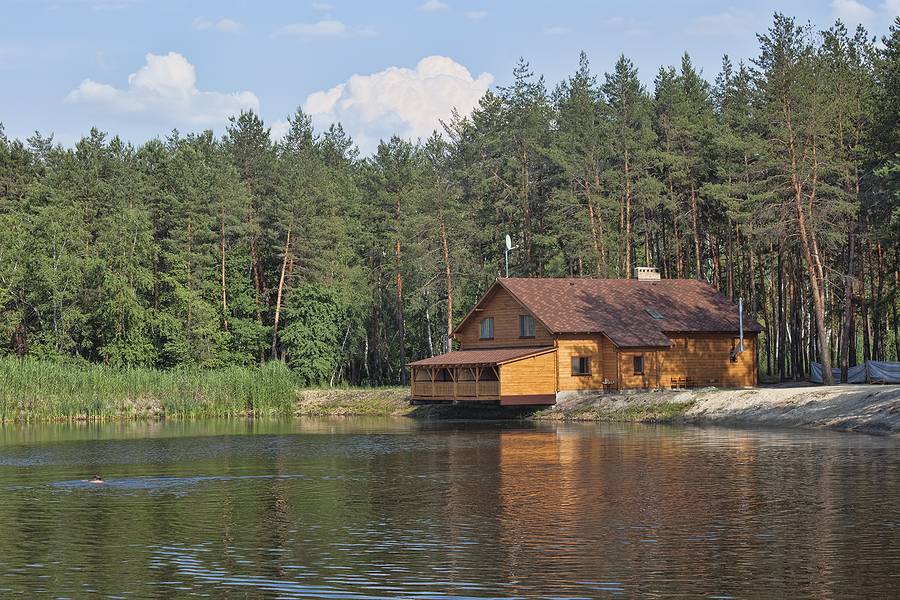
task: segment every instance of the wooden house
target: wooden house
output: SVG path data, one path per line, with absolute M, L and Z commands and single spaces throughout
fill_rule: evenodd
M 438 403 L 520 405 L 553 405 L 560 394 L 594 391 L 643 390 L 666 388 L 755 386 L 757 382 L 757 334 L 764 329 L 749 315 L 739 315 L 739 307 L 709 284 L 698 280 L 661 280 L 654 270 L 642 269 L 638 279 L 597 280 L 587 279 L 537 279 L 499 278 L 453 332 L 460 350 L 408 364 L 412 371 L 411 403 L 417 404 Z

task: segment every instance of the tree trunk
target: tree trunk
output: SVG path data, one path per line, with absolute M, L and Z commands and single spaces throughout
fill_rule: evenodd
M 445 333 L 442 338 L 443 353 L 450 353 L 450 338 L 453 327 L 453 306 L 452 287 L 451 270 L 447 237 L 442 205 L 439 205 L 439 216 L 441 225 L 442 243 L 444 255 L 447 292 L 447 325 Z
M 845 287 L 844 319 L 840 352 L 841 378 L 841 383 L 847 383 L 849 363 L 848 359 L 850 343 L 850 336 L 852 319 L 854 282 L 855 274 L 855 249 L 856 239 L 855 235 L 856 223 L 852 216 L 848 224 L 849 235 L 848 250 L 848 266 Z
M 286 271 L 289 260 L 289 256 L 291 243 L 291 238 L 292 222 L 289 222 L 287 231 L 283 262 L 281 270 L 276 300 L 276 306 L 274 318 L 271 351 L 271 360 L 277 360 L 277 338 L 281 303 Z
M 802 248 L 807 264 L 810 280 L 810 291 L 812 295 L 815 309 L 815 323 L 819 345 L 820 362 L 822 366 L 823 380 L 824 385 L 835 385 L 829 352 L 829 341 L 825 325 L 825 307 L 823 295 L 821 291 L 823 270 L 815 242 L 807 232 L 805 213 L 798 190 L 795 198 Z
M 223 318 L 224 328 L 226 332 L 228 331 L 227 314 L 226 285 L 226 264 L 225 259 L 226 239 L 225 216 L 224 192 L 221 197 L 221 272 L 222 294 Z

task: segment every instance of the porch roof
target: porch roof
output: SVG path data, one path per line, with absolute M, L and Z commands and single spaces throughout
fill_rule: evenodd
M 548 347 L 530 348 L 476 349 L 455 351 L 446 354 L 409 363 L 408 367 L 446 367 L 466 365 L 496 365 L 531 356 L 556 350 L 552 345 Z

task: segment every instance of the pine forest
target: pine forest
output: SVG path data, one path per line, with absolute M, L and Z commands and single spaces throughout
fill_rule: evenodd
M 759 338 L 759 369 L 763 381 L 806 377 L 812 361 L 836 367 L 900 358 L 900 221 L 900 17 L 883 39 L 838 24 L 823 32 L 781 14 L 759 39 L 758 57 L 734 65 L 726 56 L 713 80 L 704 79 L 686 54 L 656 73 L 650 89 L 625 55 L 599 75 L 582 53 L 576 73 L 551 88 L 520 58 L 509 85 L 486 93 L 471 116 L 455 113 L 426 141 L 382 140 L 373 156 L 363 158 L 339 123 L 315 132 L 310 118 L 298 109 L 283 140 L 277 140 L 253 111 L 232 118 L 223 135 L 172 133 L 136 146 L 94 129 L 69 150 L 38 133 L 23 142 L 0 135 L 0 349 L 9 357 L 106 365 L 115 369 L 252 368 L 282 360 L 302 385 L 407 386 L 406 363 L 452 350 L 451 331 L 498 276 L 505 276 L 506 234 L 519 247 L 509 252 L 510 277 L 628 278 L 637 266 L 657 267 L 663 278 L 702 278 L 742 305 L 766 328 Z

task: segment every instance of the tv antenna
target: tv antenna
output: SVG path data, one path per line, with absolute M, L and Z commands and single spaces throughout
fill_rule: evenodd
M 506 248 L 505 252 L 506 266 L 506 278 L 508 278 L 508 257 L 509 251 L 514 250 L 519 248 L 519 245 L 513 246 L 510 236 L 507 233 L 506 238 Z

